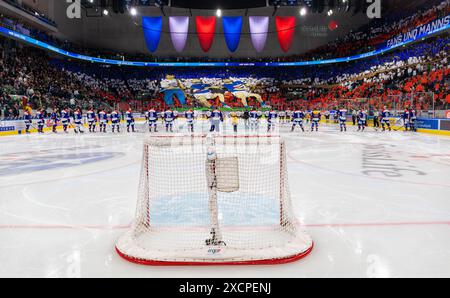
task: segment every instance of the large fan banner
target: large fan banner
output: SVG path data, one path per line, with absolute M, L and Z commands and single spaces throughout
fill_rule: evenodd
M 146 44 L 149 51 L 153 53 L 157 50 L 160 40 L 162 28 L 162 17 L 142 17 L 142 25 L 144 33 Z
M 239 46 L 242 28 L 243 20 L 243 18 L 238 16 L 232 16 L 228 17 L 223 17 L 223 27 L 225 38 L 228 48 L 231 52 L 235 52 Z
M 292 45 L 295 31 L 296 19 L 296 18 L 292 16 L 280 17 L 282 16 L 277 16 L 275 20 L 277 33 L 281 49 L 285 52 L 288 52 Z
M 177 52 L 181 52 L 183 51 L 187 41 L 188 32 L 189 24 L 189 17 L 185 16 L 177 16 L 175 17 L 169 17 L 169 23 L 171 38 L 174 47 Z
M 196 19 L 196 24 L 198 40 L 199 40 L 201 47 L 204 52 L 208 52 L 210 49 L 212 45 L 214 39 L 216 23 L 216 17 L 214 16 L 197 16 Z
M 251 39 L 253 46 L 258 53 L 262 52 L 265 46 L 267 39 L 269 24 L 269 17 L 267 16 L 250 16 L 249 18 L 249 22 L 251 37 Z

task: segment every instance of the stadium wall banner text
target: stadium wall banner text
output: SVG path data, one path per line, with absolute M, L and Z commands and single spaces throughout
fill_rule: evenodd
M 450 23 L 450 15 L 447 16 L 417 27 L 412 30 L 402 34 L 400 34 L 393 38 L 389 40 L 385 43 L 385 46 L 390 48 L 402 43 L 415 40 L 424 36 L 432 34 L 439 31 L 443 28 L 449 27 Z

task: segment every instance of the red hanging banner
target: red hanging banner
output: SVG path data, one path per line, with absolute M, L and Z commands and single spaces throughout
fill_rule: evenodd
M 216 22 L 216 17 L 214 16 L 196 16 L 196 20 L 197 34 L 201 47 L 204 52 L 208 52 L 210 49 L 212 45 L 214 38 Z
M 292 45 L 293 40 L 295 31 L 296 22 L 296 18 L 292 16 L 280 17 L 282 16 L 277 16 L 275 20 L 278 38 L 281 48 L 284 52 L 288 52 Z

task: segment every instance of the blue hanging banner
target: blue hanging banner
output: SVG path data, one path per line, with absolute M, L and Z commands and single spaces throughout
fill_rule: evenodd
M 235 52 L 239 46 L 242 28 L 243 20 L 243 18 L 238 16 L 233 16 L 229 17 L 224 17 L 222 18 L 223 22 L 223 26 L 225 38 L 228 47 L 231 52 Z
M 162 17 L 142 17 L 142 25 L 144 33 L 146 44 L 149 51 L 153 53 L 157 50 L 160 40 L 162 28 Z

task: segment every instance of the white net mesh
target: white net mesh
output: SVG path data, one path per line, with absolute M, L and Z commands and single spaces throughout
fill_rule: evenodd
M 269 262 L 278 263 L 282 260 L 297 258 L 309 252 L 312 246 L 312 239 L 300 230 L 292 210 L 287 180 L 284 141 L 279 137 L 192 137 L 175 136 L 150 138 L 144 145 L 144 151 L 136 218 L 131 230 L 120 238 L 116 247 L 120 254 L 131 261 L 152 264 L 159 262 L 188 263 L 247 263 Z

